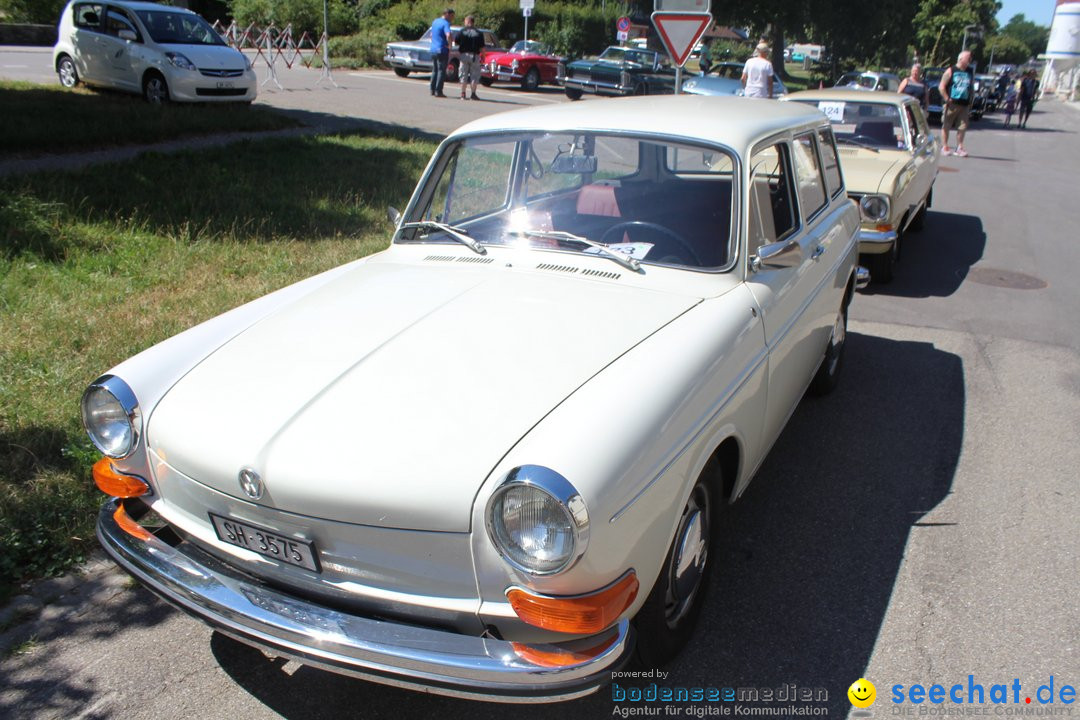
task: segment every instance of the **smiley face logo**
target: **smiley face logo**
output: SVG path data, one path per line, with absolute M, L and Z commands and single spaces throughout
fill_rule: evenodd
M 853 706 L 860 708 L 866 708 L 872 705 L 876 699 L 876 688 L 872 683 L 864 678 L 860 678 L 849 687 L 848 692 L 848 697 Z

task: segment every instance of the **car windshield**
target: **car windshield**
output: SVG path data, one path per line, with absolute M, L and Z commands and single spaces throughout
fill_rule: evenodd
M 153 41 L 160 44 L 205 45 L 225 46 L 225 40 L 200 16 L 186 12 L 147 10 L 138 10 L 138 15 Z
M 905 147 L 905 134 L 899 109 L 896 105 L 883 103 L 831 100 L 800 100 L 799 102 L 817 107 L 830 119 L 837 142 L 863 146 L 878 149 L 896 149 Z
M 519 41 L 513 45 L 511 52 L 521 54 L 534 54 L 547 55 L 551 54 L 550 47 L 535 41 Z
M 731 253 L 735 157 L 726 149 L 592 132 L 563 132 L 490 135 L 470 138 L 445 146 L 418 191 L 395 241 L 405 243 L 464 243 L 483 253 L 487 246 L 529 247 L 544 250 L 611 256 L 613 252 L 640 262 L 696 268 L 727 267 Z
M 626 62 L 638 64 L 644 66 L 652 66 L 655 54 L 649 51 L 637 50 L 636 49 L 610 46 L 600 55 L 599 59 L 602 60 L 622 63 Z

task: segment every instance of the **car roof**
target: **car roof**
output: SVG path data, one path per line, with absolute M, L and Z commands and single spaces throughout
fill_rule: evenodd
M 174 11 L 181 12 L 192 13 L 194 12 L 186 8 L 158 3 L 127 0 L 107 0 L 108 4 L 136 11 Z
M 816 89 L 797 92 L 789 94 L 784 98 L 788 100 L 812 100 L 869 103 L 880 103 L 900 105 L 906 102 L 918 102 L 910 95 L 886 91 L 871 91 L 850 89 L 842 87 L 834 87 L 832 88 Z
M 452 136 L 510 130 L 537 131 L 610 131 L 672 136 L 726 145 L 737 150 L 744 150 L 761 138 L 792 128 L 825 124 L 825 116 L 815 108 L 763 99 L 690 95 L 666 95 L 606 99 L 529 108 L 491 115 L 473 121 L 458 129 Z

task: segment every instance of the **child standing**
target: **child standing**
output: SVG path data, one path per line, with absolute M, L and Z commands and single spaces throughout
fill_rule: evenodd
M 1014 86 L 1010 85 L 1006 93 L 1004 106 L 1004 110 L 1006 114 L 1003 128 L 1010 128 L 1011 119 L 1013 114 L 1016 110 L 1017 104 L 1017 92 Z

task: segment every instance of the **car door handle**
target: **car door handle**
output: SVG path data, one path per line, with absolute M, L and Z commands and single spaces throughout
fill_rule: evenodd
M 824 254 L 825 250 L 825 245 L 819 245 L 815 247 L 815 248 L 811 256 L 811 260 L 817 260 L 820 256 Z

